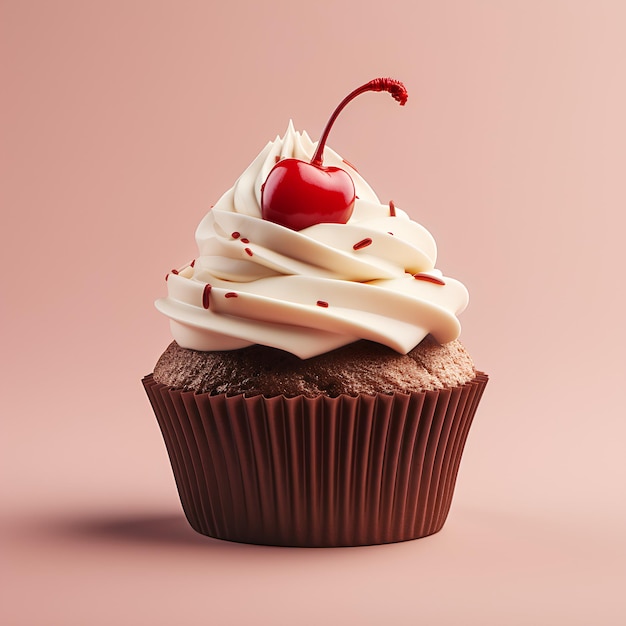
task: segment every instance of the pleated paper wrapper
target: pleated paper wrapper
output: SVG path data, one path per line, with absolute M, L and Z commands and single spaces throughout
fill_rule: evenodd
M 184 512 L 191 526 L 200 533 L 219 539 L 256 544 L 310 547 L 358 546 L 404 541 L 434 534 L 442 528 L 449 511 L 462 453 L 476 409 L 489 377 L 480 372 L 472 381 L 457 387 L 438 391 L 315 398 L 254 397 L 201 394 L 177 390 L 154 381 L 151 374 L 142 380 L 156 416 L 166 445 Z

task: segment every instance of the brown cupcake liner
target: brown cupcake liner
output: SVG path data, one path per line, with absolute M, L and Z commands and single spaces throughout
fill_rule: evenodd
M 254 397 L 199 394 L 177 390 L 154 381 L 151 374 L 142 380 L 161 429 L 185 514 L 195 531 L 215 538 L 248 543 L 288 546 L 317 547 L 369 545 L 411 540 L 440 531 L 449 511 L 462 453 L 472 420 L 489 377 L 481 372 L 469 383 L 450 389 L 423 392 L 312 398 Z

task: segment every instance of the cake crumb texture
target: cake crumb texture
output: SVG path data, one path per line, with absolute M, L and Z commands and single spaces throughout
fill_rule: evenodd
M 172 342 L 161 356 L 154 369 L 154 380 L 174 388 L 201 393 L 273 397 L 277 395 L 315 397 L 319 394 L 334 397 L 344 394 L 350 395 L 434 390 L 461 385 L 473 379 L 476 373 L 471 357 L 459 341 L 454 341 L 440 346 L 429 334 L 422 342 L 406 355 L 402 355 L 383 345 L 367 341 L 359 341 L 330 352 L 305 360 L 282 350 L 258 345 L 231 351 L 201 352 L 180 347 L 176 342 Z

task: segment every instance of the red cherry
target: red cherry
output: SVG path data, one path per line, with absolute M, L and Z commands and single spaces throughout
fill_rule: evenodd
M 346 223 L 352 214 L 355 201 L 355 187 L 352 179 L 346 171 L 337 167 L 316 166 L 297 159 L 284 159 L 277 164 L 269 175 L 262 192 L 262 218 L 295 230 L 301 230 L 309 226 L 323 222 Z
M 352 214 L 355 200 L 355 189 L 351 176 L 344 170 L 337 167 L 327 167 L 322 164 L 324 147 L 331 128 L 337 116 L 348 103 L 357 96 L 367 91 L 387 91 L 403 106 L 406 102 L 408 95 L 403 83 L 387 78 L 377 78 L 354 90 L 340 103 L 331 116 L 323 132 L 315 153 L 310 163 L 294 159 L 285 159 L 277 163 L 270 172 L 262 188 L 261 208 L 262 218 L 295 230 L 300 230 L 318 223 L 347 223 Z

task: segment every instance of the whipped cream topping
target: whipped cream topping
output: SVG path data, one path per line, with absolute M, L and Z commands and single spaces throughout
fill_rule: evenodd
M 429 333 L 442 344 L 454 340 L 461 334 L 457 316 L 468 304 L 468 292 L 460 282 L 435 270 L 436 244 L 430 233 L 397 207 L 381 203 L 372 189 L 350 164 L 327 147 L 324 154 L 324 164 L 342 167 L 353 177 L 357 198 L 352 216 L 347 224 L 321 223 L 298 231 L 261 219 L 261 186 L 276 163 L 285 157 L 310 161 L 316 146 L 305 132 L 297 132 L 290 121 L 286 134 L 269 143 L 202 220 L 196 232 L 199 255 L 192 263 L 167 275 L 168 297 L 156 301 L 156 308 L 170 318 L 173 337 L 181 347 L 204 351 L 239 349 L 256 343 L 288 351 L 305 359 L 365 338 L 386 345 L 400 353 L 407 353 Z

